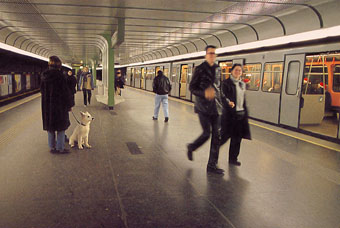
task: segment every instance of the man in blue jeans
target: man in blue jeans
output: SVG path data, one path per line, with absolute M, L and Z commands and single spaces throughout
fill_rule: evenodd
M 69 153 L 69 150 L 65 149 L 65 130 L 67 130 L 70 125 L 69 116 L 69 112 L 74 105 L 72 94 L 69 89 L 66 76 L 62 73 L 62 63 L 60 59 L 56 56 L 51 56 L 48 63 L 49 69 L 44 72 L 41 79 L 41 104 L 42 110 L 43 130 L 48 131 L 48 144 L 50 148 L 50 153 Z
M 171 90 L 171 85 L 169 79 L 165 76 L 164 75 L 162 71 L 158 71 L 156 76 L 153 82 L 153 90 L 156 94 L 155 101 L 155 106 L 153 120 L 158 120 L 158 115 L 161 103 L 162 103 L 165 120 L 164 122 L 168 122 L 169 118 L 168 103 L 168 95 Z

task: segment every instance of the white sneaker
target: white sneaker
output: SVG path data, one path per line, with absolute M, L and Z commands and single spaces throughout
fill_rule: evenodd
M 87 107 L 87 105 L 84 105 L 84 107 Z

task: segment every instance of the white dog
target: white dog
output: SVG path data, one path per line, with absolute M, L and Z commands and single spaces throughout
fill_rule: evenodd
M 69 140 L 69 145 L 74 148 L 74 144 L 76 140 L 78 143 L 78 147 L 79 149 L 83 149 L 83 143 L 87 148 L 91 148 L 91 147 L 88 143 L 88 137 L 90 129 L 90 125 L 92 121 L 94 118 L 87 112 L 80 112 L 81 116 L 81 119 L 80 124 L 77 125 L 72 134 Z

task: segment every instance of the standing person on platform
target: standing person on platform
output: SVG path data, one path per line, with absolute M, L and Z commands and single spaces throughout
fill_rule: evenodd
M 71 99 L 73 104 L 72 106 L 76 105 L 75 104 L 75 97 L 74 95 L 76 94 L 76 90 L 77 80 L 75 76 L 73 74 L 72 70 L 70 70 L 68 71 L 67 82 L 68 86 L 72 96 L 71 96 L 72 98 Z
M 95 89 L 94 88 L 94 81 L 93 76 L 89 71 L 88 67 L 84 67 L 83 73 L 81 74 L 79 82 L 79 86 L 83 92 L 84 101 L 84 105 L 86 108 L 88 104 L 89 106 L 91 102 L 91 90 Z
M 78 69 L 76 76 L 77 84 L 77 91 L 81 91 L 79 84 L 80 77 L 83 72 L 83 70 L 82 69 Z
M 207 167 L 207 172 L 211 172 L 219 174 L 223 174 L 224 170 L 217 167 L 219 152 L 220 137 L 219 133 L 220 121 L 220 116 L 222 107 L 220 93 L 221 70 L 216 63 L 215 65 L 216 55 L 215 51 L 217 47 L 210 45 L 206 47 L 206 50 L 205 62 L 204 62 L 195 68 L 194 74 L 189 87 L 190 91 L 196 96 L 195 107 L 195 111 L 198 115 L 200 123 L 203 129 L 203 133 L 192 143 L 188 144 L 187 150 L 188 159 L 192 161 L 193 159 L 193 152 L 202 145 L 210 138 L 210 134 L 212 134 L 209 159 Z
M 69 150 L 65 149 L 65 131 L 70 125 L 69 116 L 68 112 L 71 110 L 72 106 L 71 94 L 68 87 L 67 80 L 65 76 L 62 71 L 62 64 L 60 59 L 56 56 L 51 56 L 49 59 L 49 69 L 43 73 L 41 81 L 41 95 L 43 130 L 48 131 L 48 142 L 50 149 L 50 153 L 69 153 Z M 57 137 L 55 136 L 57 131 Z
M 125 84 L 124 78 L 121 74 L 121 72 L 122 71 L 118 70 L 115 78 L 115 90 L 116 94 L 121 96 L 121 89 L 123 89 Z
M 168 122 L 169 118 L 168 101 L 168 95 L 171 90 L 171 84 L 169 78 L 164 75 L 162 71 L 159 70 L 153 82 L 153 90 L 156 94 L 155 99 L 155 105 L 154 114 L 152 119 L 154 120 L 158 120 L 158 116 L 161 103 L 163 107 L 163 111 L 165 118 L 164 122 Z
M 238 160 L 238 156 L 240 152 L 240 146 L 242 138 L 251 139 L 249 126 L 248 119 L 248 114 L 245 97 L 246 86 L 244 82 L 240 80 L 243 72 L 242 65 L 238 64 L 234 64 L 231 69 L 231 76 L 227 79 L 223 81 L 222 86 L 222 99 L 223 109 L 221 121 L 221 146 L 226 143 L 229 138 L 231 138 L 230 146 L 229 151 L 229 164 L 240 166 L 241 164 Z

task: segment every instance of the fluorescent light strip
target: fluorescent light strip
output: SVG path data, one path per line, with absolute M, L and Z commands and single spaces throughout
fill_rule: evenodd
M 2 49 L 13 52 L 19 54 L 31 57 L 33 58 L 42 60 L 48 62 L 49 60 L 48 58 L 32 53 L 26 51 L 9 45 L 5 44 L 0 42 L 0 49 Z M 61 64 L 65 67 L 72 69 L 72 67 L 66 64 Z
M 258 41 L 237 45 L 230 46 L 216 49 L 216 54 L 222 54 L 239 51 L 259 48 L 268 47 L 286 44 L 321 39 L 329 37 L 333 37 L 340 36 L 340 26 L 335 26 L 333 27 L 327 28 L 306 32 L 274 38 Z M 205 51 L 200 51 L 202 52 L 198 52 L 181 55 L 153 60 L 123 65 L 117 65 L 114 67 L 118 68 L 134 66 L 143 65 L 147 65 L 162 62 L 166 62 L 179 60 L 192 58 L 197 57 L 205 57 Z

